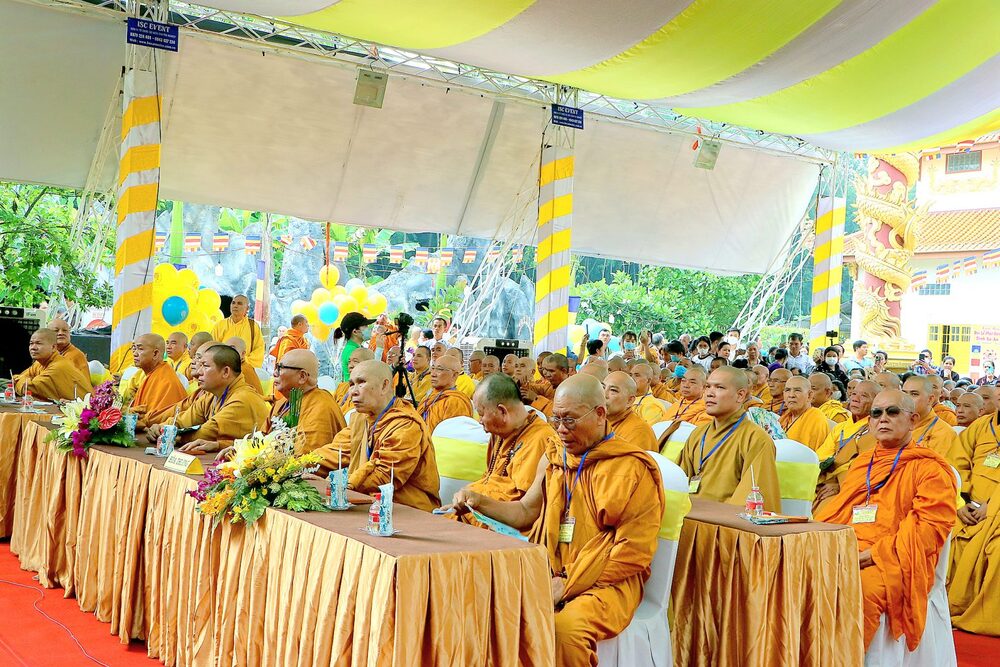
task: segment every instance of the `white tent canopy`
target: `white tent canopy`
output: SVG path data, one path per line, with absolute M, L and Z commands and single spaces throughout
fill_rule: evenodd
M 183 33 L 179 54 L 162 54 L 159 59 L 164 100 L 161 198 L 283 213 L 304 218 L 404 230 L 505 238 L 502 224 L 519 190 L 532 182 L 548 108 L 526 103 L 496 100 L 461 89 L 448 89 L 401 77 L 391 77 L 382 110 L 353 105 L 355 69 L 251 48 L 230 41 Z M 713 171 L 694 169 L 690 138 L 587 116 L 587 129 L 577 133 L 573 250 L 578 253 L 726 272 L 762 272 L 770 265 L 807 206 L 817 180 L 818 166 L 807 161 L 726 145 Z M 0 178 L 82 188 L 124 58 L 124 26 L 120 21 L 0 0 L 0 61 L 18 65 L 1 71 L 0 122 Z

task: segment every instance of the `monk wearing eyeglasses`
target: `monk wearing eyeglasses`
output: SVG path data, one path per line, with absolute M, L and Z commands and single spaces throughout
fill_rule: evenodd
M 603 389 L 595 377 L 581 374 L 567 378 L 556 387 L 550 425 L 555 428 L 561 444 L 549 447 L 540 461 L 533 484 L 521 500 L 504 503 L 466 488 L 457 493 L 450 508 L 462 514 L 470 507 L 522 531 L 530 530 L 530 540 L 546 547 L 551 571 L 551 591 L 555 614 L 556 665 L 595 665 L 598 642 L 615 636 L 627 627 L 639 603 L 657 545 L 657 536 L 664 508 L 664 496 L 658 467 L 647 452 L 609 432 Z
M 924 631 L 930 590 L 934 583 L 936 565 L 943 545 L 956 520 L 955 500 L 957 492 L 955 475 L 946 460 L 931 447 L 918 446 L 914 438 L 920 417 L 910 396 L 898 390 L 885 390 L 876 396 L 870 414 L 870 426 L 877 444 L 870 454 L 861 455 L 852 464 L 837 495 L 818 510 L 815 520 L 853 526 L 857 537 L 863 601 L 863 628 L 866 648 L 870 643 L 885 613 L 891 639 L 905 635 L 908 650 L 916 650 Z
M 821 470 L 817 485 L 817 492 L 814 502 L 814 513 L 818 508 L 820 503 L 835 496 L 840 490 L 840 485 L 856 457 L 873 449 L 875 445 L 875 439 L 870 431 L 869 416 L 873 401 L 880 391 L 879 385 L 871 380 L 857 381 L 850 392 L 848 406 L 852 419 L 836 425 L 817 452 Z
M 471 400 L 466 394 L 456 389 L 456 381 L 462 370 L 461 364 L 455 357 L 445 354 L 433 362 L 430 368 L 430 373 L 432 390 L 429 396 L 421 402 L 418 411 L 428 428 L 428 432 L 432 434 L 437 425 L 446 419 L 461 416 L 472 417 L 473 412 Z
M 318 360 L 312 351 L 301 349 L 292 349 L 285 352 L 281 362 L 277 363 L 273 374 L 275 389 L 284 397 L 290 397 L 293 389 L 302 391 L 297 424 L 298 433 L 302 436 L 296 442 L 296 455 L 308 453 L 332 441 L 335 435 L 347 426 L 341 410 L 332 394 L 317 386 L 318 371 Z M 280 398 L 274 402 L 264 433 L 271 431 L 273 419 L 286 417 L 290 409 L 289 398 Z

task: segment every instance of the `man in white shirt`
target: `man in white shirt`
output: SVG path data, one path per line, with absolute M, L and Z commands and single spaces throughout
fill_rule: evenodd
M 869 347 L 865 340 L 857 340 L 853 342 L 854 357 L 848 358 L 842 358 L 841 363 L 844 369 L 848 374 L 855 369 L 865 371 L 873 367 L 874 362 L 867 357 Z
M 785 367 L 790 370 L 797 368 L 802 375 L 809 375 L 812 371 L 814 367 L 813 361 L 806 350 L 804 348 L 802 335 L 797 333 L 791 333 L 788 339 L 788 356 L 786 362 Z

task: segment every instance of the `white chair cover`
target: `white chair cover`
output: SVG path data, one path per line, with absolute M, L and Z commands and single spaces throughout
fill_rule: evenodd
M 672 402 L 662 399 L 656 399 L 660 404 L 664 410 L 664 414 L 672 406 Z
M 925 628 L 919 644 L 913 652 L 908 651 L 905 635 L 894 641 L 891 637 L 887 617 L 883 615 L 878 629 L 866 653 L 864 665 L 870 667 L 957 667 L 957 662 L 946 585 L 946 580 L 950 562 L 950 547 L 951 537 L 950 533 L 940 553 L 935 570 L 935 580 L 928 596 L 928 605 Z M 961 478 L 958 472 L 953 468 L 960 489 Z
M 964 426 L 956 425 L 952 427 L 956 433 L 959 434 L 967 428 Z
M 525 405 L 526 409 L 531 412 L 533 412 L 539 416 L 543 420 L 547 422 L 547 418 L 545 414 L 541 411 L 529 405 Z
M 650 576 L 644 586 L 642 599 L 629 625 L 616 637 L 599 642 L 597 647 L 598 664 L 602 666 L 639 667 L 669 667 L 673 665 L 671 640 L 667 617 L 667 611 L 677 550 L 677 541 L 660 538 L 652 563 Z M 655 452 L 649 452 L 659 467 L 665 492 L 688 493 L 688 478 L 678 466 Z
M 349 426 L 353 417 L 357 411 L 353 408 L 344 413 L 345 423 Z
M 185 375 L 177 371 L 177 375 L 181 383 L 185 390 L 187 390 L 189 386 L 189 382 Z
M 339 384 L 330 376 L 326 375 L 321 375 L 318 379 L 317 383 L 319 387 L 330 392 L 334 392 Z
M 669 460 L 675 464 L 679 462 L 680 455 L 687 440 L 690 435 L 694 430 L 695 426 L 687 422 L 682 422 L 677 429 L 661 449 L 661 453 Z M 658 441 L 662 435 L 673 423 L 673 421 L 663 421 L 651 425 Z
M 814 450 L 796 441 L 788 439 L 779 439 L 775 441 L 776 453 L 776 462 L 781 463 L 797 464 L 793 468 L 797 477 L 793 483 L 814 490 L 819 476 L 819 460 Z M 781 504 L 781 512 L 786 515 L 811 517 L 812 499 L 806 500 L 802 498 L 784 498 L 790 479 L 782 480 L 782 470 L 793 467 L 778 465 L 779 475 L 779 482 L 783 489 Z
M 139 370 L 139 368 L 135 366 L 128 366 L 121 374 L 121 383 L 127 383 Z
M 456 492 L 472 481 L 479 479 L 485 473 L 487 449 L 489 435 L 477 420 L 463 416 L 446 419 L 437 425 L 432 435 L 440 479 L 439 496 L 443 504 L 449 503 Z
M 92 360 L 88 362 L 89 373 L 92 375 L 99 376 L 103 375 L 106 369 L 100 361 Z

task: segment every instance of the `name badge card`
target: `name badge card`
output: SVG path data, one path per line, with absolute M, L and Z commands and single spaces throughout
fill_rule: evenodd
M 858 506 L 854 506 L 852 510 L 852 524 L 874 523 L 876 518 L 877 509 L 877 505 L 862 505 Z
M 177 451 L 173 451 L 168 457 L 164 465 L 164 469 L 183 474 L 204 474 L 204 469 L 200 460 L 195 456 Z
M 984 461 L 984 465 L 988 468 L 995 469 L 1000 468 L 1000 455 L 996 452 L 992 452 L 987 455 Z
M 699 492 L 701 481 L 701 476 L 695 476 L 689 479 L 689 494 L 695 494 Z
M 575 526 L 575 518 L 571 517 L 565 517 L 559 526 L 559 535 L 558 537 L 559 543 L 568 544 L 572 542 Z

